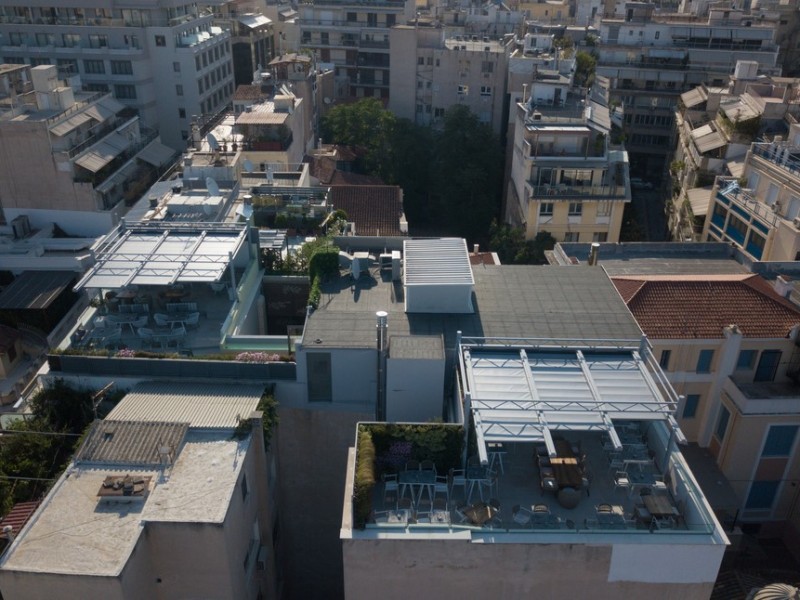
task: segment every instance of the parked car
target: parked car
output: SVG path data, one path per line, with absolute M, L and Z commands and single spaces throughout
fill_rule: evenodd
M 640 178 L 631 178 L 630 183 L 631 187 L 637 189 L 653 189 L 653 184 Z

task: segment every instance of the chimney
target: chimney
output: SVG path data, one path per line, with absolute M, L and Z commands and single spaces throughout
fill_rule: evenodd
M 388 313 L 385 311 L 376 311 L 376 342 L 378 354 L 378 365 L 376 415 L 376 420 L 382 422 L 386 420 L 386 359 L 388 339 Z
M 588 264 L 591 266 L 595 266 L 598 261 L 598 256 L 600 244 L 596 242 L 591 244 L 591 247 L 588 260 Z
M 5 536 L 10 544 L 14 541 L 15 537 L 14 533 L 13 532 L 13 528 L 11 525 L 7 525 L 3 527 L 2 531 Z
M 790 297 L 793 287 L 792 283 L 789 279 L 784 276 L 779 275 L 776 279 L 774 285 L 775 291 L 781 296 L 788 299 Z
M 480 249 L 479 248 L 479 244 L 477 243 L 475 243 L 473 248 L 473 252 L 475 255 L 479 254 Z

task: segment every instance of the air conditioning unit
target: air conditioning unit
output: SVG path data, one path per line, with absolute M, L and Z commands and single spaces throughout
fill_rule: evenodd
M 793 223 L 796 229 L 800 230 L 800 218 L 794 218 L 793 221 Z

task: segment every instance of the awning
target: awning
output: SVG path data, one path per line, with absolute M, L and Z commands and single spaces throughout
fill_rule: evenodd
M 680 95 L 681 96 L 681 101 L 687 109 L 701 104 L 707 100 L 707 93 L 703 87 L 697 87 Z
M 106 138 L 101 142 L 92 147 L 75 161 L 80 166 L 92 172 L 97 172 L 111 162 L 129 146 L 128 138 L 118 133 L 114 133 Z
M 81 125 L 92 120 L 92 116 L 84 112 L 73 116 L 57 125 L 53 126 L 50 130 L 51 133 L 57 136 L 62 137 L 67 134 L 76 129 Z
M 710 124 L 706 124 L 691 132 L 691 136 L 694 140 L 697 150 L 701 154 L 721 147 L 727 144 L 725 138 L 715 129 Z
M 159 141 L 155 140 L 137 154 L 137 159 L 138 158 L 156 167 L 159 167 L 170 162 L 174 155 L 176 154 L 174 150 L 162 144 Z
M 106 97 L 97 102 L 96 104 L 86 109 L 86 113 L 99 122 L 104 122 L 125 108 L 122 104 L 110 97 Z
M 238 18 L 239 22 L 249 28 L 254 29 L 261 26 L 271 23 L 270 19 L 263 15 L 257 14 L 259 15 L 245 15 Z
M 689 201 L 691 205 L 692 211 L 695 216 L 701 217 L 707 214 L 712 191 L 712 188 L 708 187 L 702 188 L 695 188 L 688 190 L 687 195 Z

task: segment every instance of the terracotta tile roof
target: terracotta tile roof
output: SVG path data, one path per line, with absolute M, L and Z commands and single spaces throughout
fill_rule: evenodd
M 0 530 L 6 526 L 11 526 L 13 534 L 17 535 L 34 513 L 42 501 L 31 501 L 29 502 L 22 502 L 15 504 L 9 512 L 0 521 Z
M 744 337 L 786 338 L 793 326 L 800 323 L 800 311 L 774 291 L 771 285 L 758 275 L 734 275 L 730 276 L 682 277 L 614 277 L 612 280 L 642 329 L 652 339 L 710 339 L 724 337 L 723 328 L 734 323 L 739 327 Z
M 401 190 L 398 186 L 352 185 L 331 186 L 330 193 L 330 199 L 334 209 L 342 209 L 348 216 L 348 221 L 355 222 L 355 235 L 377 236 L 400 236 L 405 235 L 400 230 L 400 218 L 403 213 Z
M 343 171 L 335 170 L 329 182 L 329 185 L 334 186 L 384 186 L 383 180 L 379 177 Z
M 260 100 L 267 98 L 269 94 L 263 91 L 259 85 L 248 85 L 244 84 L 237 87 L 234 93 L 233 100 L 236 101 Z

